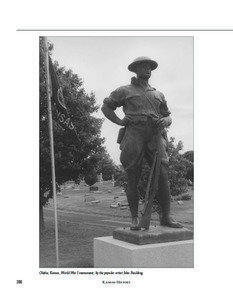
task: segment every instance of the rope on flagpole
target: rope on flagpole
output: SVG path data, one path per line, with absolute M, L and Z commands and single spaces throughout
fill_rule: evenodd
M 50 148 L 51 161 L 52 181 L 53 194 L 54 208 L 55 232 L 55 236 L 56 256 L 56 263 L 57 269 L 59 266 L 59 257 L 58 236 L 58 228 L 57 207 L 56 186 L 55 167 L 54 148 L 53 129 L 52 110 L 51 101 L 50 86 L 49 65 L 49 52 L 48 48 L 47 37 L 43 37 L 44 46 L 45 52 L 45 58 L 46 78 L 46 87 L 47 91 L 48 107 L 49 130 Z

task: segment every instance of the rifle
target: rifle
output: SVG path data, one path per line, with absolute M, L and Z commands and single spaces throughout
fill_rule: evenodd
M 139 228 L 143 228 L 147 231 L 149 229 L 152 210 L 153 201 L 158 191 L 158 184 L 160 172 L 161 162 L 161 157 L 160 146 L 161 136 L 159 133 L 158 140 L 158 149 L 155 154 L 150 172 L 147 185 L 145 198 L 145 202 L 142 213 L 141 219 L 138 226 Z

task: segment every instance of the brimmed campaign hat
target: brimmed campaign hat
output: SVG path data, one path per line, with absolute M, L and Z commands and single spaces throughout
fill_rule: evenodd
M 155 61 L 149 58 L 150 57 L 140 56 L 142 57 L 138 57 L 128 66 L 128 70 L 132 72 L 135 72 L 136 68 L 135 68 L 137 64 L 141 63 L 142 62 L 146 62 L 150 63 L 151 67 L 152 70 L 156 69 L 158 67 L 158 63 Z

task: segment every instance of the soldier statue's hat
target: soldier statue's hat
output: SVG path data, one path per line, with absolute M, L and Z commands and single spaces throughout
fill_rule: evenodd
M 129 71 L 134 72 L 135 72 L 136 68 L 135 68 L 137 64 L 144 62 L 148 62 L 151 66 L 151 70 L 153 70 L 157 68 L 158 67 L 158 63 L 155 61 L 149 58 L 150 57 L 140 56 L 142 57 L 137 57 L 130 65 L 129 63 L 128 69 Z

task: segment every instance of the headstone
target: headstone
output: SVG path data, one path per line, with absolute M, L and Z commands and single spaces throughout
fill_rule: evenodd
M 100 200 L 92 200 L 91 203 L 95 204 L 96 203 L 100 203 Z
M 115 182 L 114 175 L 112 175 L 112 181 L 111 179 L 113 187 L 115 186 Z
M 84 198 L 84 202 L 91 202 L 96 200 L 94 196 L 90 195 L 85 195 Z
M 119 203 L 117 202 L 118 203 L 113 203 L 109 206 L 112 208 L 118 208 L 119 207 Z
M 102 173 L 101 173 L 99 174 L 98 175 L 98 180 L 101 184 L 103 181 Z
M 90 186 L 90 191 L 98 191 L 98 186 Z

